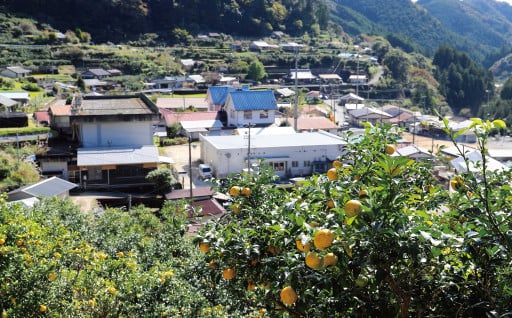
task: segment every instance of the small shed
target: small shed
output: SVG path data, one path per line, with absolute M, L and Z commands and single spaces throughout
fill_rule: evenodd
M 75 184 L 57 177 L 52 177 L 31 185 L 20 188 L 7 193 L 8 201 L 15 201 L 27 199 L 31 198 L 48 197 L 56 197 L 65 198 L 69 196 L 69 191 L 78 186 Z

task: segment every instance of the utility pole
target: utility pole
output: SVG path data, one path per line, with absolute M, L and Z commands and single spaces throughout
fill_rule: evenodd
M 189 191 L 190 199 L 192 200 L 193 195 L 192 184 L 192 166 L 191 145 L 192 139 L 190 135 L 188 139 L 189 143 Z
M 296 46 L 295 53 L 295 98 L 294 117 L 294 130 L 297 131 L 298 129 L 297 125 L 298 119 L 298 100 L 299 96 L 298 85 L 298 52 L 299 48 L 297 47 Z
M 251 133 L 251 125 L 249 122 L 248 127 L 248 152 L 247 156 L 248 160 L 248 174 L 250 174 L 251 168 L 251 162 L 250 151 Z

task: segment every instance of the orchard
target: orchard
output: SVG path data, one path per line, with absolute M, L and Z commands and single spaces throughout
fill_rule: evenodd
M 485 317 L 501 317 L 512 313 L 511 266 L 512 231 L 510 174 L 509 170 L 488 172 L 486 158 L 474 169 L 468 169 L 457 177 L 455 192 L 450 190 L 433 177 L 431 164 L 394 155 L 395 149 L 390 127 L 374 127 L 368 124 L 365 137 L 348 145 L 325 174 L 315 175 L 291 191 L 281 188 L 271 182 L 272 171 L 264 171 L 259 175 L 243 175 L 230 179 L 229 184 L 219 184 L 220 191 L 231 194 L 235 209 L 218 222 L 207 223 L 195 241 L 208 242 L 209 249 L 196 269 L 208 285 L 214 286 L 211 300 L 223 304 L 215 295 L 216 289 L 227 293 L 231 308 L 247 315 L 277 317 Z M 504 128 L 501 121 L 485 122 L 474 118 L 471 129 L 477 134 L 480 150 L 486 154 L 486 138 L 493 129 Z M 230 268 L 235 274 L 227 280 L 222 274 L 222 268 Z M 243 187 L 251 189 L 251 196 L 237 195 Z M 446 127 L 446 131 L 454 140 L 457 136 Z M 213 261 L 218 267 L 209 266 Z
M 477 165 L 466 160 L 466 171 L 460 171 L 444 185 L 434 178 L 431 163 L 410 160 L 396 155 L 396 133 L 390 126 L 376 127 L 368 125 L 364 136 L 348 136 L 347 146 L 325 173 L 314 175 L 291 190 L 275 183 L 273 171 L 263 166 L 259 174 L 233 176 L 225 180 L 215 180 L 217 190 L 229 195 L 232 201 L 225 215 L 204 225 L 198 234 L 192 237 L 186 233 L 187 202 L 167 203 L 157 212 L 141 206 L 128 210 L 108 209 L 102 214 L 83 213 L 69 201 L 54 198 L 45 200 L 31 208 L 5 202 L 5 197 L 0 197 L 0 311 L 3 317 L 386 317 L 506 317 L 512 313 L 512 259 L 511 174 L 509 170 L 489 171 L 486 157 Z M 487 137 L 497 129 L 505 128 L 503 122 L 474 119 L 471 129 L 477 136 L 479 151 L 487 154 Z M 455 140 L 458 136 L 446 128 L 446 132 Z

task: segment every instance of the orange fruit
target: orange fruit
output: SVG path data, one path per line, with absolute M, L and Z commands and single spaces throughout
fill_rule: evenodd
M 243 195 L 247 197 L 250 196 L 251 192 L 251 189 L 247 187 L 244 187 L 241 192 L 242 194 Z
M 321 268 L 322 266 L 322 260 L 318 255 L 317 253 L 313 252 L 309 252 L 306 256 L 305 260 L 306 266 L 307 266 L 312 269 L 317 270 Z
M 124 256 L 124 252 L 121 251 L 117 253 L 117 255 L 119 258 L 123 258 Z
M 301 251 L 309 251 L 311 247 L 311 246 L 310 242 L 308 242 L 304 245 L 303 245 L 301 240 L 296 240 L 296 245 L 298 250 Z
M 324 256 L 323 261 L 325 266 L 334 266 L 336 265 L 338 261 L 338 257 L 333 253 L 328 253 Z
M 365 189 L 363 189 L 359 191 L 358 194 L 360 198 L 363 198 L 368 196 L 368 191 Z
M 314 238 L 314 244 L 317 249 L 322 250 L 323 250 L 331 246 L 334 239 L 334 234 L 331 230 L 327 229 L 320 229 L 316 234 Z
M 388 144 L 387 144 L 385 148 L 385 150 L 386 154 L 391 155 L 395 153 L 395 149 L 396 150 L 394 145 Z
M 23 240 L 18 240 L 16 243 L 17 246 L 22 246 L 24 244 Z
M 241 194 L 242 190 L 242 188 L 238 186 L 232 186 L 229 191 L 229 194 L 233 196 L 237 196 Z
M 251 291 L 255 290 L 256 286 L 253 282 L 249 282 L 247 288 L 247 290 Z
M 327 171 L 327 176 L 329 180 L 334 181 L 338 179 L 338 174 L 336 168 L 332 168 Z
M 453 190 L 458 191 L 464 184 L 464 182 L 461 176 L 454 176 L 450 181 L 450 186 Z
M 5 244 L 5 239 L 1 238 L 0 238 L 0 245 L 1 245 Z
M 199 245 L 199 249 L 204 253 L 208 253 L 210 251 L 210 247 L 208 243 L 202 242 Z
M 334 208 L 335 206 L 335 202 L 331 199 L 329 199 L 326 204 L 329 208 Z
M 282 289 L 280 293 L 280 297 L 283 304 L 288 305 L 292 305 L 297 301 L 298 297 L 295 291 L 291 286 L 287 286 Z
M 334 160 L 332 164 L 333 169 L 334 168 L 341 167 L 343 166 L 343 163 L 342 162 L 338 160 Z
M 234 278 L 235 276 L 235 271 L 231 268 L 225 268 L 222 273 L 223 278 L 227 280 L 230 280 Z
M 48 275 L 48 279 L 51 281 L 54 281 L 56 278 L 56 274 L 53 272 L 52 272 Z
M 231 208 L 234 213 L 240 213 L 241 209 L 241 208 L 240 204 L 236 203 L 235 203 L 231 205 Z
M 40 309 L 39 307 L 40 312 L 46 312 L 47 308 L 48 307 L 44 305 L 40 305 Z
M 348 218 L 353 217 L 361 214 L 362 210 L 362 205 L 360 201 L 358 200 L 349 200 L 345 205 L 345 213 Z

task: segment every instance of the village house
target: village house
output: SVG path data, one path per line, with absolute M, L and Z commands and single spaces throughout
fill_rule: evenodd
M 305 84 L 310 83 L 316 80 L 317 78 L 316 76 L 312 74 L 311 70 L 307 69 L 290 69 L 289 74 L 286 76 L 287 80 L 291 81 L 295 81 L 296 77 L 297 78 L 297 82 L 301 84 Z
M 337 125 L 327 118 L 325 117 L 298 117 L 297 122 L 297 128 L 298 132 L 307 132 L 324 131 L 328 132 L 332 134 L 336 134 L 339 129 Z
M 388 119 L 392 116 L 381 110 L 370 107 L 365 107 L 360 109 L 356 109 L 348 111 L 349 119 L 352 125 L 358 126 L 362 126 L 363 122 L 368 122 L 374 124 L 374 125 L 378 122 L 382 122 Z
M 226 102 L 223 108 L 227 115 L 227 125 L 230 126 L 240 127 L 246 125 L 270 125 L 274 123 L 277 109 L 277 102 L 273 93 L 271 90 L 258 90 L 254 91 L 246 90 L 237 90 L 229 93 L 227 97 Z
M 0 75 L 5 77 L 17 79 L 21 78 L 25 78 L 31 74 L 31 70 L 26 69 L 22 67 L 16 66 L 10 66 L 12 67 L 7 67 L 0 72 Z
M 144 187 L 152 185 L 144 178 L 148 172 L 156 168 L 159 162 L 158 150 L 153 143 L 153 125 L 159 121 L 159 110 L 143 93 L 137 95 L 109 96 L 88 96 L 84 97 L 76 95 L 71 105 L 69 114 L 62 113 L 62 117 L 69 116 L 70 128 L 68 146 L 48 150 L 47 154 L 38 155 L 38 160 L 43 174 L 57 175 L 77 184 L 84 189 L 105 189 L 129 187 Z M 57 121 L 55 112 L 58 108 L 53 107 L 52 120 Z
M 98 79 L 100 80 L 107 77 L 110 77 L 111 75 L 109 72 L 102 68 L 91 68 L 81 73 L 82 80 L 83 79 Z
M 194 140 L 199 139 L 199 134 L 208 134 L 214 131 L 218 131 L 222 129 L 223 125 L 219 118 L 219 113 L 210 111 L 200 112 L 177 112 L 164 108 L 160 108 L 161 117 L 164 122 L 166 127 L 168 127 L 176 123 L 180 124 L 181 128 L 181 134 Z
M 228 96 L 230 92 L 238 90 L 238 88 L 231 86 L 210 86 L 207 91 L 206 100 L 209 106 L 209 111 L 217 111 L 221 110 L 224 106 Z M 248 86 L 243 86 L 242 89 L 248 89 Z

